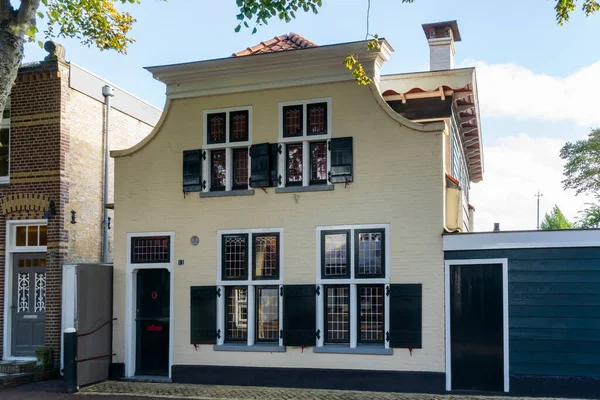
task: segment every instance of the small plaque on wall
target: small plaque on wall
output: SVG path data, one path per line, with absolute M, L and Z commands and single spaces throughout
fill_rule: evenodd
M 192 236 L 190 240 L 190 242 L 193 246 L 197 246 L 199 244 L 199 240 L 198 236 Z

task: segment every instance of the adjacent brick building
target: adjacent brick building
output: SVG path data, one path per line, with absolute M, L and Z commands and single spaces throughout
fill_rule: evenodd
M 0 229 L 0 268 L 0 334 L 3 339 L 0 355 L 5 359 L 35 356 L 35 348 L 51 347 L 56 362 L 60 353 L 62 264 L 69 262 L 100 262 L 103 222 L 104 151 L 105 120 L 107 113 L 102 89 L 107 82 L 76 65 L 65 61 L 63 47 L 49 42 L 46 47 L 50 54 L 44 61 L 23 66 L 20 70 L 2 119 L 0 139 L 0 225 L 7 229 Z M 160 110 L 115 87 L 110 116 L 110 149 L 129 148 L 150 133 L 160 115 Z M 112 171 L 108 178 L 110 191 L 108 203 L 112 203 Z

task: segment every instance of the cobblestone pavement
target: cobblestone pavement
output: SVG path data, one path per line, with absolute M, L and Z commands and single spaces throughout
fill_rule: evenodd
M 320 390 L 253 387 L 198 385 L 192 385 L 160 383 L 126 382 L 107 381 L 102 383 L 83 388 L 80 393 L 84 395 L 96 395 L 100 394 L 145 396 L 155 398 L 180 398 L 210 400 L 215 399 L 242 400 L 250 399 L 271 400 L 289 400 L 293 399 L 304 400 L 369 400 L 373 399 L 384 400 L 479 400 L 483 399 L 504 400 L 515 400 L 515 397 L 468 396 L 462 395 L 403 394 L 396 393 L 362 392 L 350 391 Z M 519 398 L 519 400 L 534 400 L 531 398 Z M 559 399 L 546 399 L 544 400 L 559 400 Z

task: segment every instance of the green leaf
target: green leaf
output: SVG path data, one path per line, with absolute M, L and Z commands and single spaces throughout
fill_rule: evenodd
M 241 29 L 241 25 L 237 25 L 235 28 L 235 31 L 236 33 L 240 31 Z

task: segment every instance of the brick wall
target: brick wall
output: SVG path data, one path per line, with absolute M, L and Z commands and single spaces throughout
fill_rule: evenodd
M 59 362 L 60 350 L 61 320 L 62 266 L 64 262 L 90 262 L 99 261 L 101 256 L 101 230 L 103 179 L 103 143 L 105 110 L 103 103 L 69 87 L 69 65 L 58 61 L 50 61 L 22 68 L 11 94 L 10 181 L 8 185 L 0 185 L 0 197 L 4 203 L 0 215 L 0 265 L 4 264 L 9 251 L 6 247 L 6 220 L 43 219 L 51 199 L 55 204 L 56 214 L 48 219 L 47 271 L 46 296 L 45 346 L 53 348 L 55 363 Z M 113 109 L 111 135 L 114 139 L 110 149 L 130 147 L 149 133 L 153 127 Z M 0 338 L 4 335 L 4 286 L 5 268 L 0 267 Z M 71 224 L 71 209 L 77 212 L 77 224 Z M 28 199 L 41 196 L 46 200 L 35 202 Z M 0 345 L 0 358 L 3 351 Z M 109 181 L 112 187 L 112 176 Z

